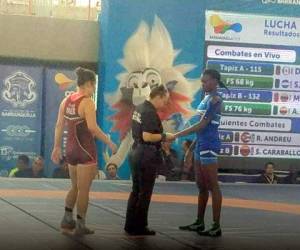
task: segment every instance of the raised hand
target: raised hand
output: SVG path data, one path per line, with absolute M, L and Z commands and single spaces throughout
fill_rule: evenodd
M 170 133 L 166 133 L 166 141 L 174 141 L 176 138 L 174 134 Z

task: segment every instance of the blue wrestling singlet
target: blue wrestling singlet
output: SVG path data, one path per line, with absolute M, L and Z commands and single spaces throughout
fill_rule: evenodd
M 195 160 L 199 161 L 203 165 L 211 164 L 213 163 L 217 163 L 217 157 L 220 151 L 221 142 L 220 141 L 218 129 L 220 122 L 221 116 L 222 98 L 216 91 L 205 96 L 199 105 L 197 109 L 198 114 L 197 115 L 197 120 L 199 121 L 202 119 L 211 119 L 207 126 L 203 129 L 197 132 L 197 136 L 195 148 L 194 153 Z

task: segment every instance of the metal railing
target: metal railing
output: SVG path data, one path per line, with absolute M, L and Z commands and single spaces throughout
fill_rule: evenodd
M 75 19 L 84 20 L 97 20 L 99 14 L 101 9 L 101 0 L 0 0 L 0 14 L 22 15 L 39 16 L 59 18 Z

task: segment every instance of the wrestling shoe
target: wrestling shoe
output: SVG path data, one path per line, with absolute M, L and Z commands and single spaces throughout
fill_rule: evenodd
M 202 236 L 219 237 L 222 235 L 222 231 L 219 223 L 216 223 L 214 222 L 211 227 L 207 230 L 198 230 L 197 233 Z
M 205 229 L 205 225 L 203 221 L 201 222 L 198 218 L 195 222 L 189 225 L 183 226 L 179 226 L 180 231 L 181 230 L 190 231 L 203 231 Z
M 69 219 L 65 216 L 64 216 L 61 222 L 61 227 L 62 229 L 71 230 L 75 229 L 76 225 L 76 221 L 73 219 Z

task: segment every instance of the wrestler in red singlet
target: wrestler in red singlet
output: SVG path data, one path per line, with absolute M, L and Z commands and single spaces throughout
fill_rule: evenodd
M 67 133 L 66 154 L 66 159 L 69 165 L 86 164 L 97 164 L 97 159 L 96 144 L 93 136 L 89 130 L 85 119 L 79 116 L 78 112 L 78 108 L 81 102 L 87 96 L 77 93 L 73 93 L 66 99 L 65 104 L 64 114 L 68 135 Z
M 61 222 L 61 230 L 74 231 L 74 235 L 83 235 L 95 233 L 94 231 L 88 228 L 85 221 L 88 207 L 89 195 L 92 182 L 98 169 L 97 162 L 95 139 L 99 139 L 109 147 L 113 154 L 117 152 L 117 147 L 101 129 L 98 125 L 96 119 L 96 112 L 95 105 L 91 98 L 96 89 L 96 75 L 93 71 L 79 67 L 75 70 L 77 77 L 77 91 L 62 101 L 59 108 L 55 129 L 54 142 L 51 158 L 55 164 L 58 164 L 62 156 L 61 146 L 63 131 L 67 126 L 67 133 L 66 158 L 68 165 L 71 182 L 71 186 L 65 200 L 65 212 Z M 76 222 L 73 216 L 73 210 L 76 204 L 77 211 Z

